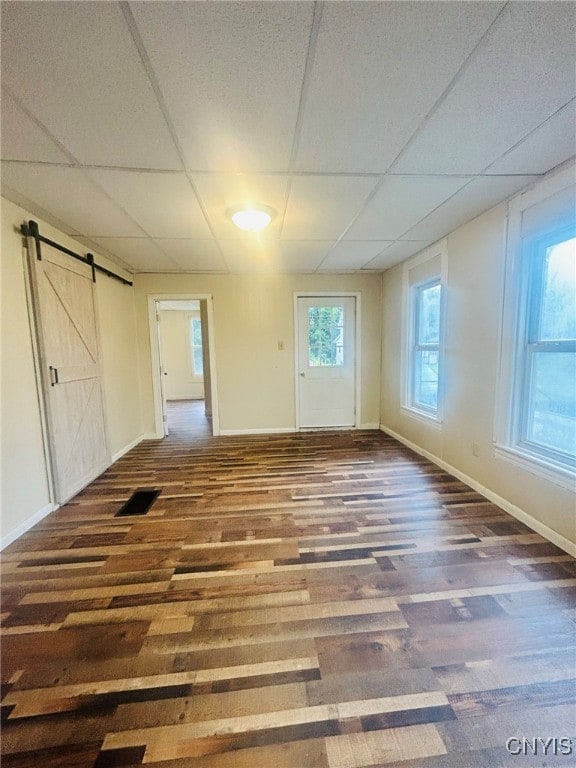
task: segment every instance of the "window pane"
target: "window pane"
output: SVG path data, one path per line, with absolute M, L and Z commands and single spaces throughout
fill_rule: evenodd
M 440 285 L 436 284 L 419 290 L 418 324 L 417 333 L 417 343 L 422 344 L 439 344 L 440 318 Z
M 202 345 L 201 320 L 197 319 L 192 319 L 193 341 L 193 345 L 201 347 Z
M 528 410 L 527 436 L 530 441 L 547 447 L 574 455 L 576 451 L 576 353 L 549 353 L 535 353 L 532 357 L 530 396 Z
M 314 367 L 320 366 L 333 367 L 343 365 L 343 331 L 344 311 L 343 307 L 333 306 L 324 307 L 309 307 L 308 313 L 309 328 L 308 332 L 309 366 Z
M 437 409 L 438 391 L 438 377 L 439 355 L 438 351 L 417 351 L 415 357 L 414 400 L 414 405 L 421 405 L 430 408 Z
M 547 248 L 545 260 L 542 305 L 540 323 L 540 340 L 565 340 L 576 339 L 576 237 Z
M 202 348 L 195 347 L 193 351 L 194 373 L 198 375 L 203 375 L 203 367 Z

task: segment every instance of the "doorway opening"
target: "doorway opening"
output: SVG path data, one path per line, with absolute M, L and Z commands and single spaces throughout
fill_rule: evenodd
M 178 439 L 194 439 L 218 434 L 218 420 L 215 405 L 215 387 L 212 310 L 211 297 L 194 295 L 183 297 L 149 297 L 150 322 L 156 431 L 157 438 L 169 436 Z

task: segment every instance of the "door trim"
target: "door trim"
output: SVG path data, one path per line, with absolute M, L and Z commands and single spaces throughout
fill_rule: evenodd
M 299 364 L 299 327 L 298 298 L 337 298 L 350 297 L 355 299 L 355 420 L 354 429 L 361 429 L 361 303 L 361 292 L 345 291 L 295 291 L 293 301 L 294 323 L 294 366 L 295 400 L 296 431 L 311 430 L 301 426 L 300 403 L 300 378 L 298 374 Z M 314 430 L 335 429 L 328 427 L 320 428 Z M 346 429 L 344 426 L 337 429 Z
M 210 361 L 211 392 L 212 400 L 212 434 L 217 437 L 220 432 L 215 355 L 214 332 L 213 299 L 211 294 L 192 293 L 182 294 L 155 294 L 147 294 L 149 334 L 152 372 L 151 370 L 154 410 L 155 434 L 145 436 L 149 439 L 164 439 L 164 432 L 160 370 L 160 358 L 158 332 L 158 323 L 156 317 L 157 307 L 155 302 L 169 300 L 206 300 L 208 327 L 208 345 Z

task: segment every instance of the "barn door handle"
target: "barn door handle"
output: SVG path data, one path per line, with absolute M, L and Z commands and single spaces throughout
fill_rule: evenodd
M 50 374 L 50 380 L 51 386 L 54 386 L 59 383 L 58 371 L 57 368 L 53 367 L 54 366 L 49 366 Z

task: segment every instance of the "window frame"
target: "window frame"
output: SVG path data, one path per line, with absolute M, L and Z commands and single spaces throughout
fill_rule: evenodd
M 445 327 L 447 271 L 447 240 L 443 239 L 405 262 L 403 266 L 403 334 L 401 369 L 402 402 L 400 410 L 406 415 L 436 429 L 442 429 L 444 408 L 444 383 Z M 432 408 L 414 401 L 414 397 L 417 351 L 429 350 L 438 351 L 438 373 L 437 408 Z M 440 288 L 439 341 L 437 345 L 417 344 L 417 333 L 419 314 L 417 307 L 417 297 L 423 290 L 437 284 Z M 410 272 L 434 260 L 438 260 L 438 267 L 421 280 L 410 283 Z
M 571 460 L 567 461 L 559 452 L 523 439 L 525 433 L 525 417 L 529 404 L 529 388 L 526 381 L 530 378 L 530 370 L 527 366 L 525 348 L 531 329 L 531 317 L 537 317 L 533 309 L 536 298 L 534 280 L 530 280 L 530 270 L 527 266 L 538 248 L 544 253 L 551 245 L 571 238 L 576 230 L 576 221 L 571 214 L 567 221 L 553 209 L 547 211 L 548 223 L 535 232 L 529 232 L 523 237 L 523 218 L 526 211 L 540 205 L 550 206 L 555 196 L 574 188 L 574 165 L 568 164 L 552 175 L 534 185 L 510 200 L 508 207 L 508 219 L 504 245 L 505 249 L 504 290 L 502 296 L 499 349 L 499 359 L 494 418 L 494 454 L 496 458 L 509 462 L 539 477 L 571 491 L 575 491 L 576 468 Z M 544 258 L 539 267 L 538 291 L 541 295 Z

